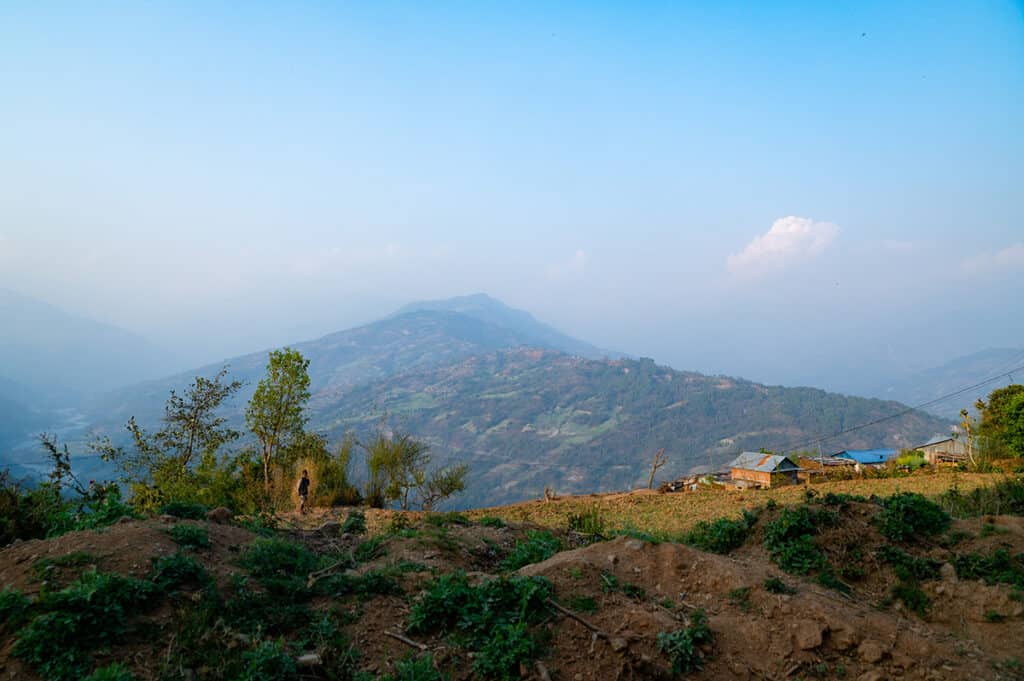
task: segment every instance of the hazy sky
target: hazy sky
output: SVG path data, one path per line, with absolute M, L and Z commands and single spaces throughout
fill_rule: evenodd
M 0 3 L 0 285 L 138 332 L 195 363 L 311 337 L 375 318 L 410 300 L 484 291 L 588 341 L 687 368 L 775 381 L 844 387 L 882 367 L 918 366 L 986 347 L 1024 344 L 1024 12 L 1014 2 L 735 3 L 549 2 Z

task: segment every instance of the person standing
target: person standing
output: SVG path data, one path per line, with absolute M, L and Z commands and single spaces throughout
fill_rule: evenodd
M 298 486 L 298 494 L 300 498 L 300 514 L 307 514 L 307 504 L 310 484 L 310 480 L 308 476 L 308 470 L 304 469 Z

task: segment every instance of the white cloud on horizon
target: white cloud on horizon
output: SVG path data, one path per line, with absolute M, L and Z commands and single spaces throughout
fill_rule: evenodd
M 1010 245 L 996 252 L 985 252 L 964 261 L 961 266 L 966 274 L 972 275 L 1024 269 L 1024 241 Z
M 585 273 L 587 258 L 585 251 L 578 249 L 568 260 L 562 262 L 549 265 L 547 269 L 547 274 L 550 279 L 564 279 L 581 277 Z
M 733 275 L 757 275 L 818 256 L 830 246 L 838 236 L 840 231 L 839 227 L 833 223 L 816 221 L 812 219 L 794 216 L 788 216 L 775 220 L 768 232 L 754 238 L 740 253 L 730 255 L 727 259 L 727 268 Z

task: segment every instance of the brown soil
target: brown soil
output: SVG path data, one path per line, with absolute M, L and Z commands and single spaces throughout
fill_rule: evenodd
M 558 553 L 549 560 L 522 568 L 521 574 L 545 576 L 553 583 L 557 600 L 607 635 L 595 638 L 584 624 L 552 609 L 544 623 L 550 643 L 541 661 L 554 681 L 670 678 L 670 661 L 657 649 L 658 634 L 685 627 L 694 609 L 706 610 L 715 641 L 704 649 L 705 666 L 690 679 L 857 679 L 1014 679 L 1016 670 L 1005 662 L 1024 656 L 1024 606 L 1010 587 L 957 580 L 954 575 L 920 584 L 934 603 L 926 619 L 886 600 L 897 577 L 874 554 L 886 542 L 870 521 L 878 506 L 853 503 L 847 506 L 840 523 L 816 537 L 836 566 L 860 565 L 863 576 L 845 579 L 853 589 L 848 597 L 807 580 L 782 573 L 770 560 L 757 534 L 729 557 L 711 554 L 673 543 L 654 544 L 624 537 Z M 461 568 L 477 580 L 498 574 L 500 562 L 532 526 L 434 525 L 420 520 L 411 531 L 387 536 L 378 554 L 352 572 L 402 567 L 399 578 L 406 595 L 317 600 L 315 608 L 348 613 L 345 631 L 361 654 L 360 668 L 376 675 L 392 671 L 395 662 L 419 651 L 384 632 L 403 632 L 412 602 L 433 576 Z M 122 522 L 104 530 L 71 533 L 52 540 L 23 542 L 0 550 L 0 586 L 37 594 L 44 579 L 66 582 L 89 565 L 39 572 L 41 562 L 81 551 L 93 556 L 97 569 L 143 578 L 150 572 L 153 559 L 179 550 L 165 531 L 176 519 Z M 955 522 L 953 529 L 965 537 L 950 547 L 931 542 L 902 547 L 946 564 L 957 554 L 1007 546 L 1014 554 L 1024 551 L 1024 518 L 999 516 Z M 289 517 L 285 534 L 315 550 L 336 552 L 354 549 L 365 538 L 339 534 L 336 523 L 316 530 L 315 525 L 344 520 L 347 510 Z M 194 553 L 224 589 L 230 574 L 239 572 L 237 555 L 256 535 L 237 527 L 206 523 L 212 548 Z M 457 681 L 472 678 L 470 655 L 439 636 L 419 639 L 430 648 L 436 662 Z M 103 660 L 123 659 L 141 679 L 153 678 L 152 651 L 165 649 L 169 641 L 152 641 L 147 645 L 115 650 Z M 0 640 L 0 678 L 37 679 L 10 655 L 12 639 Z M 777 576 L 797 590 L 792 596 L 766 592 L 764 581 Z M 367 514 L 373 531 L 384 532 L 394 513 Z M 523 678 L 542 679 L 537 667 L 522 668 Z M 148 619 L 172 618 L 170 608 L 146 615 Z M 1005 617 L 1002 622 L 990 622 L 992 611 Z M 560 533 L 570 544 L 579 536 Z

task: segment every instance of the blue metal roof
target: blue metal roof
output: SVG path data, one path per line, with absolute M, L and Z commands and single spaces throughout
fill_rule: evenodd
M 840 452 L 835 455 L 836 458 L 844 458 L 853 460 L 861 464 L 879 464 L 884 463 L 893 458 L 897 455 L 897 450 L 893 449 L 870 449 L 866 450 L 845 450 Z

